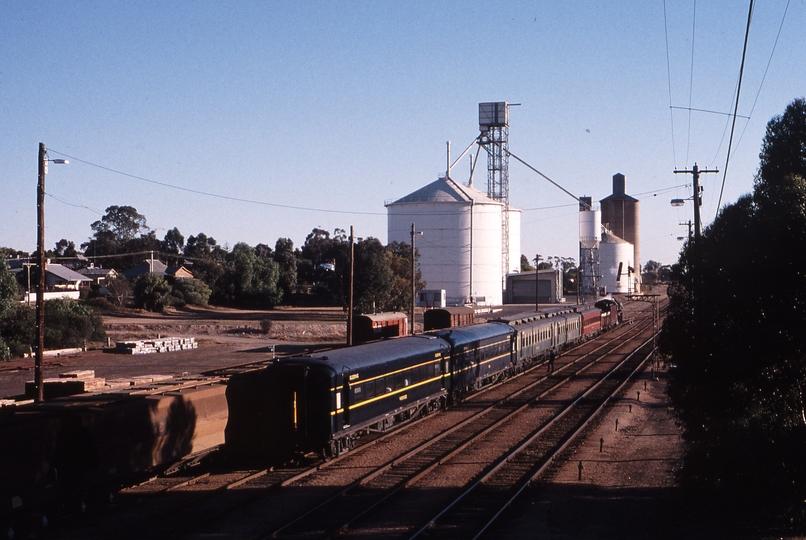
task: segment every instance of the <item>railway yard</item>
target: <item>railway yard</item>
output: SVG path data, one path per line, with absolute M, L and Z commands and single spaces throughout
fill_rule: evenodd
M 550 538 L 666 538 L 765 537 L 738 521 L 715 517 L 683 501 L 674 474 L 684 448 L 664 394 L 666 368 L 650 355 L 654 345 L 651 303 L 627 302 L 624 306 L 624 324 L 559 354 L 550 372 L 546 362 L 468 396 L 458 404 L 382 433 L 371 433 L 359 439 L 356 448 L 326 462 L 313 455 L 273 467 L 233 462 L 217 448 L 183 466 L 141 477 L 118 490 L 77 501 L 46 529 L 34 524 L 18 530 L 17 537 L 81 538 Z M 201 341 L 200 349 L 135 357 L 86 353 L 81 356 L 51 359 L 50 371 L 92 368 L 105 376 L 148 373 L 193 374 L 267 358 L 265 339 L 246 331 L 230 333 L 229 339 Z M 18 374 L 0 370 L 0 393 L 19 386 Z M 276 344 L 276 353 L 295 352 L 312 346 L 303 340 Z M 317 332 L 333 322 L 321 314 Z

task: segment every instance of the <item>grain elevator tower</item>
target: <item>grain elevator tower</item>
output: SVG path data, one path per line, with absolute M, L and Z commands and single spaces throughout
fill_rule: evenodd
M 505 102 L 487 102 L 479 104 L 479 143 L 487 153 L 488 174 L 487 195 L 490 199 L 503 203 L 502 222 L 502 274 L 504 278 L 509 271 L 510 261 L 509 198 L 509 188 L 508 167 L 509 157 L 508 142 L 509 104 Z

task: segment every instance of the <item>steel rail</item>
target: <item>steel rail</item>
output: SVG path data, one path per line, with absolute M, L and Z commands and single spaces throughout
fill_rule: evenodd
M 540 398 L 562 386 L 595 364 L 605 355 L 612 354 L 624 344 L 624 334 L 638 335 L 649 327 L 648 322 L 633 326 L 627 326 L 624 333 L 599 345 L 590 351 L 556 369 L 551 376 L 566 370 L 614 343 L 618 344 L 599 357 L 573 371 L 563 378 L 537 394 L 526 398 L 523 404 L 510 411 L 487 427 L 473 434 L 458 446 L 434 459 L 431 464 L 400 484 L 368 507 L 337 528 L 333 534 L 337 534 L 403 489 L 409 486 L 469 446 L 479 438 L 491 432 L 513 418 Z M 405 454 L 395 458 L 347 486 L 315 507 L 309 510 L 266 536 L 258 536 L 254 538 L 276 538 L 287 530 L 356 488 L 363 485 L 397 465 L 428 448 L 495 409 L 548 380 L 549 376 L 545 375 L 469 417 L 446 431 L 414 448 Z M 544 364 L 536 364 L 520 375 L 526 374 Z
M 629 355 L 620 362 L 603 377 L 566 407 L 561 413 L 555 416 L 547 424 L 543 426 L 517 447 L 505 456 L 499 459 L 497 464 L 474 483 L 413 535 L 410 540 L 417 538 L 427 530 L 431 529 L 437 521 L 452 509 L 467 496 L 497 472 L 514 457 L 524 451 L 527 447 L 556 423 L 577 407 L 579 403 L 606 382 L 608 378 L 622 368 L 639 349 L 647 344 L 652 338 L 646 341 L 633 353 Z M 583 429 L 579 428 L 573 433 L 563 445 L 563 449 Z M 547 459 L 547 463 L 551 462 L 556 452 Z M 590 417 L 583 426 L 590 422 Z M 624 383 L 618 387 L 619 391 Z M 595 410 L 599 411 L 601 407 Z

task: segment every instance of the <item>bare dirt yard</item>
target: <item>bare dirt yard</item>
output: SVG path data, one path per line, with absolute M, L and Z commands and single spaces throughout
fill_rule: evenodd
M 145 375 L 196 375 L 208 370 L 247 363 L 270 357 L 269 346 L 273 346 L 278 354 L 302 351 L 308 348 L 343 344 L 346 338 L 346 315 L 340 308 L 283 308 L 270 311 L 240 310 L 221 308 L 188 308 L 159 314 L 134 311 L 104 314 L 104 326 L 109 339 L 108 343 L 90 345 L 87 351 L 78 353 L 72 352 L 56 356 L 46 356 L 44 360 L 45 378 L 58 377 L 60 373 L 76 370 L 94 370 L 96 376 L 109 379 Z M 140 355 L 106 354 L 102 349 L 119 341 L 170 337 L 194 337 L 199 345 L 197 349 L 166 353 Z M 16 396 L 24 392 L 25 382 L 34 379 L 34 360 L 29 358 L 0 363 L 0 397 Z

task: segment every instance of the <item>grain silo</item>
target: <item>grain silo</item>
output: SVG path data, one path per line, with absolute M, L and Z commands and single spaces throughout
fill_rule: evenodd
M 635 291 L 636 283 L 636 275 L 632 270 L 634 258 L 634 246 L 630 243 L 609 232 L 604 232 L 601 236 L 601 240 L 599 244 L 599 252 L 601 264 L 601 276 L 599 285 L 604 293 L 631 293 Z
M 441 177 L 426 186 L 400 199 L 386 204 L 388 215 L 388 242 L 403 242 L 410 245 L 412 224 L 415 224 L 416 234 L 415 244 L 419 254 L 419 265 L 428 289 L 445 289 L 447 305 L 460 305 L 474 302 L 501 306 L 503 285 L 502 260 L 502 222 L 505 205 L 492 199 L 473 187 L 460 184 L 447 177 Z M 509 226 L 511 231 L 520 231 L 520 211 L 510 209 Z M 510 253 L 520 253 L 520 234 L 510 234 Z
M 578 267 L 579 291 L 582 297 L 597 297 L 599 292 L 600 266 L 600 257 L 599 252 L 601 237 L 601 211 L 593 207 L 591 197 L 584 196 L 579 199 L 580 262 Z
M 633 265 L 640 280 L 640 228 L 639 201 L 626 194 L 626 180 L 624 174 L 618 173 L 613 176 L 613 193 L 600 201 L 601 207 L 601 223 L 616 236 L 632 244 L 634 249 Z

